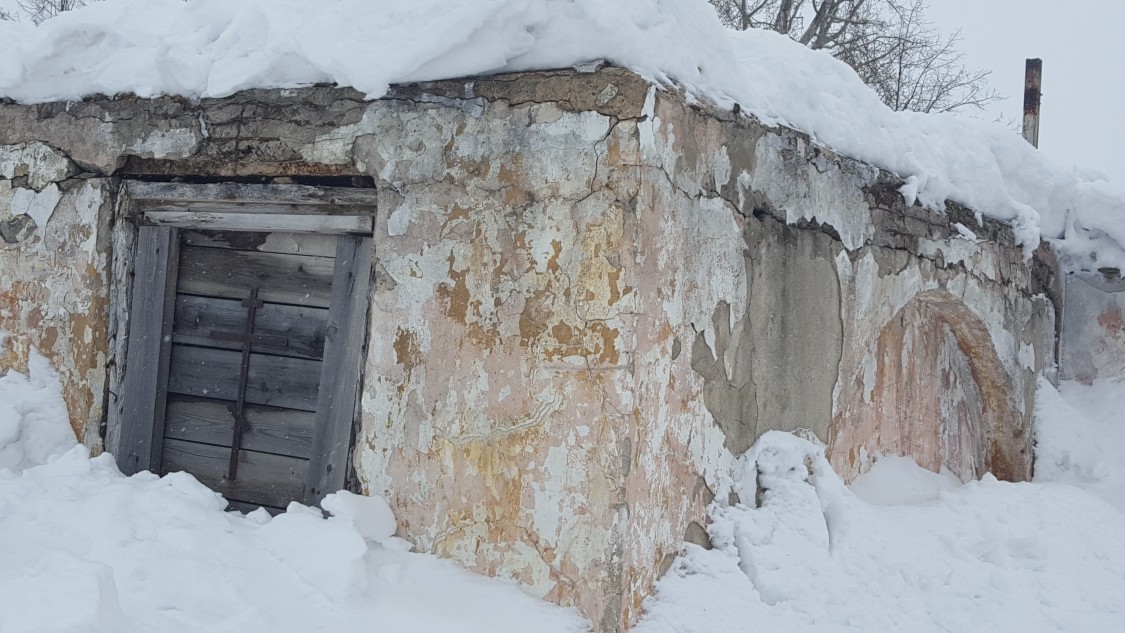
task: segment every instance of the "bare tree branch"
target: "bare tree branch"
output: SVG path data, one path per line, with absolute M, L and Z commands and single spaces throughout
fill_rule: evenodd
M 874 89 L 886 104 L 896 110 L 951 111 L 963 108 L 981 108 L 1001 97 L 988 85 L 989 72 L 971 70 L 964 65 L 962 53 L 956 48 L 961 34 L 943 35 L 925 18 L 926 0 L 710 0 L 725 25 L 741 30 L 755 28 L 777 31 L 810 48 L 824 50 L 853 67 L 862 80 Z
M 36 26 L 44 21 L 60 14 L 83 6 L 91 0 L 19 0 L 18 4 L 21 12 L 27 16 Z

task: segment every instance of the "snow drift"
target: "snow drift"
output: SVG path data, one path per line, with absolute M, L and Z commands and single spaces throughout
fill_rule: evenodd
M 56 374 L 44 357 L 33 351 L 29 359 L 29 375 L 11 371 L 0 377 L 0 478 L 6 473 L 18 473 L 27 468 L 44 463 L 51 457 L 66 451 L 78 442 L 68 423 L 67 410 Z M 5 338 L 0 334 L 0 346 Z
M 1111 449 L 1125 439 L 1118 416 L 1125 399 L 1124 382 L 1106 381 L 1087 387 L 1066 383 L 1060 396 L 1046 381 L 1039 386 L 1037 483 L 1012 484 L 986 478 L 963 486 L 953 477 L 923 471 L 906 458 L 883 458 L 849 490 L 832 470 L 819 446 L 785 433 L 767 432 L 740 461 L 741 473 L 732 484 L 743 503 L 711 506 L 710 551 L 691 544 L 660 582 L 635 632 L 732 633 L 745 630 L 911 632 L 1118 631 L 1125 629 L 1125 498 L 1121 497 L 1125 457 Z M 223 499 L 187 474 L 122 476 L 108 454 L 91 459 L 71 434 L 55 376 L 44 360 L 35 358 L 30 377 L 12 372 L 0 377 L 0 628 L 5 633 L 294 631 L 539 632 L 587 631 L 578 614 L 534 600 L 507 582 L 473 575 L 446 561 L 407 551 L 384 500 L 339 493 L 324 500 L 331 517 L 295 503 L 282 515 L 227 513 Z
M 272 518 L 262 509 L 247 515 L 224 511 L 227 502 L 186 473 L 122 475 L 108 453 L 91 459 L 87 448 L 77 445 L 69 426 L 57 379 L 45 360 L 33 356 L 31 377 L 12 372 L 0 377 L 0 631 L 7 633 L 85 633 L 265 631 L 281 632 L 386 630 L 425 633 L 527 631 L 528 621 L 543 632 L 586 631 L 577 613 L 534 600 L 509 582 L 481 577 L 428 555 L 410 552 L 408 543 L 394 537 L 395 521 L 384 499 L 341 492 L 326 498 L 323 505 L 333 516 L 325 519 L 320 510 L 292 503 L 286 513 Z
M 1125 421 L 1120 413 L 1125 410 L 1125 378 L 1102 379 L 1089 386 L 1074 382 L 1063 382 L 1058 391 L 1041 377 L 1036 400 L 1036 428 L 1035 481 L 1066 483 L 1079 486 L 1103 498 L 1125 514 L 1125 457 L 1121 454 L 1125 443 Z
M 1119 536 L 1125 528 L 1125 516 L 1100 498 L 1075 487 L 1051 483 L 1019 484 L 1000 482 L 990 476 L 963 486 L 899 458 L 880 462 L 849 491 L 828 465 L 821 448 L 794 436 L 770 432 L 745 456 L 746 474 L 739 483 L 746 505 L 712 508 L 711 550 L 692 545 L 660 582 L 635 633 L 722 633 L 740 631 L 909 632 L 1120 631 L 1125 625 L 1125 546 Z M 752 503 L 756 490 L 761 504 Z
M 627 67 L 659 84 L 679 86 L 691 97 L 727 109 L 737 104 L 767 124 L 783 124 L 808 133 L 820 144 L 898 174 L 907 181 L 903 195 L 940 210 L 949 199 L 1011 224 L 1029 251 L 1043 237 L 1060 239 L 1063 247 L 1089 265 L 1125 267 L 1125 190 L 1096 176 L 1056 163 L 1001 126 L 937 115 L 892 112 L 845 64 L 768 31 L 731 32 L 723 27 L 704 0 L 468 0 L 321 0 L 109 0 L 51 19 L 41 27 L 0 21 L 0 37 L 8 57 L 0 69 L 0 95 L 25 103 L 76 99 L 93 94 L 180 95 L 193 98 L 220 97 L 251 87 L 292 87 L 325 82 L 354 87 L 377 99 L 392 84 L 521 70 L 565 67 L 601 59 Z

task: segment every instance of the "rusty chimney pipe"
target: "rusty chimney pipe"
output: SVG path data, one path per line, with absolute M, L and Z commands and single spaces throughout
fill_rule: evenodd
M 1025 72 L 1025 86 L 1023 110 L 1023 123 L 1022 132 L 1023 138 L 1037 148 L 1038 144 L 1040 112 L 1042 69 L 1042 60 L 1038 58 L 1026 59 Z

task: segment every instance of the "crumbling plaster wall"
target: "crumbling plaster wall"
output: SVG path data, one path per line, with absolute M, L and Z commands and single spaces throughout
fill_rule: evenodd
M 938 411 L 977 421 L 975 443 L 1001 449 L 980 461 L 1015 479 L 1027 476 L 1034 377 L 1053 362 L 1050 276 L 1024 260 L 1008 229 L 958 208 L 944 215 L 904 204 L 890 175 L 822 150 L 792 131 L 762 127 L 749 118 L 688 107 L 678 95 L 654 91 L 626 70 L 604 69 L 594 73 L 550 72 L 402 87 L 374 103 L 352 90 L 332 88 L 247 92 L 217 101 L 119 98 L 36 106 L 0 105 L 0 211 L 13 189 L 46 191 L 57 181 L 62 198 L 47 229 L 0 253 L 0 269 L 29 277 L 13 309 L 0 304 L 0 328 L 13 333 L 11 349 L 40 343 L 30 316 L 44 305 L 67 306 L 50 315 L 61 325 L 74 314 L 99 314 L 101 330 L 74 323 L 56 336 L 56 364 L 82 340 L 90 350 L 67 390 L 91 395 L 88 409 L 77 399 L 71 413 L 92 446 L 106 372 L 94 372 L 120 355 L 122 304 L 107 318 L 106 293 L 125 304 L 131 240 L 125 204 L 113 215 L 117 177 L 366 177 L 380 189 L 368 355 L 354 465 L 364 491 L 389 497 L 401 530 L 419 549 L 450 557 L 478 571 L 517 578 L 530 593 L 580 608 L 603 631 L 619 631 L 635 621 L 654 582 L 687 540 L 707 545 L 705 506 L 754 493 L 730 487 L 738 456 L 766 429 L 802 430 L 827 442 L 834 465 L 849 478 L 868 466 L 878 451 L 911 451 L 924 460 L 943 460 L 940 432 L 919 445 L 907 444 L 883 393 L 908 394 L 920 384 L 890 371 L 912 363 L 916 334 L 932 320 L 942 334 L 922 341 L 929 363 L 952 376 L 943 385 L 973 380 L 972 398 L 926 393 Z M 14 264 L 25 253 L 39 253 L 42 269 Z M 94 190 L 102 193 L 95 215 L 86 203 Z M 52 230 L 75 236 L 51 243 Z
M 478 571 L 515 577 L 534 595 L 578 607 L 604 631 L 619 630 L 622 597 L 619 578 L 625 512 L 623 483 L 632 452 L 626 417 L 632 412 L 634 234 L 638 155 L 636 122 L 647 86 L 634 77 L 612 75 L 585 108 L 559 100 L 566 88 L 525 101 L 422 103 L 391 100 L 370 105 L 353 144 L 342 151 L 378 178 L 381 194 L 376 233 L 377 267 L 357 469 L 366 490 L 389 496 L 401 528 L 422 549 L 453 558 Z M 631 109 L 607 110 L 597 104 L 619 93 Z
M 626 500 L 633 515 L 625 551 L 626 596 L 640 597 L 684 540 L 708 544 L 700 528 L 708 501 L 737 502 L 729 478 L 736 457 L 767 429 L 802 430 L 826 443 L 833 466 L 848 480 L 869 467 L 879 452 L 908 453 L 932 469 L 961 458 L 959 440 L 982 453 L 966 476 L 980 476 L 986 468 L 1011 480 L 1030 477 L 1032 410 L 1037 376 L 1054 364 L 1054 307 L 1059 292 L 1046 252 L 1026 261 L 1009 228 L 952 205 L 947 214 L 905 204 L 894 176 L 816 147 L 791 130 L 766 128 L 749 119 L 687 106 L 675 95 L 652 92 L 639 128 L 644 167 L 638 205 L 637 334 L 634 352 L 635 453 L 626 481 Z M 941 429 L 944 419 L 976 421 L 970 439 Z M 898 374 L 922 362 L 930 362 L 913 382 Z M 935 337 L 917 337 L 916 332 L 943 332 Z M 633 603 L 625 618 L 627 622 L 639 611 Z
M 622 419 L 631 414 L 632 285 L 639 154 L 636 127 L 648 85 L 633 73 L 605 68 L 595 73 L 547 72 L 396 88 L 386 99 L 370 102 L 354 91 L 334 88 L 246 92 L 221 100 L 116 98 L 34 106 L 0 104 L 3 142 L 39 140 L 61 149 L 82 177 L 214 178 L 357 177 L 373 180 L 380 193 L 367 365 L 354 466 L 364 491 L 389 497 L 399 519 L 400 532 L 420 548 L 452 558 L 480 572 L 514 577 L 535 595 L 578 607 L 604 631 L 621 627 L 624 474 L 630 466 L 632 443 Z M 111 242 L 112 319 L 126 315 L 133 217 L 121 203 Z M 97 341 L 103 351 L 123 357 L 124 328 L 111 328 L 111 342 Z M 110 384 L 109 409 L 119 408 Z
M 58 371 L 76 437 L 98 448 L 106 381 L 106 352 L 108 291 L 106 281 L 109 223 L 112 212 L 112 183 L 100 178 L 73 178 L 78 171 L 65 155 L 42 142 L 6 143 L 0 138 L 0 351 L 0 371 L 27 371 L 28 354 L 42 353 Z

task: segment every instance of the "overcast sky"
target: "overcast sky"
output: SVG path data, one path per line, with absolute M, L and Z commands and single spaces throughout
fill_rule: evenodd
M 1125 134 L 1121 125 L 1125 115 L 1125 0 L 929 0 L 928 16 L 947 33 L 959 27 L 964 38 L 961 47 L 970 66 L 993 70 L 992 84 L 1008 98 L 992 108 L 992 112 L 1016 121 L 1021 121 L 1024 61 L 1028 57 L 1043 58 L 1043 90 L 1039 148 L 1064 162 L 1101 171 L 1114 180 L 1125 184 Z

